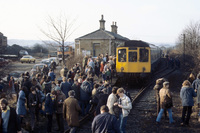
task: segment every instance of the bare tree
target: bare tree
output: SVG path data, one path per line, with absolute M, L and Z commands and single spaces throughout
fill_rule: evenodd
M 184 67 L 190 69 L 194 72 L 194 71 L 198 72 L 199 71 L 200 51 L 200 21 L 198 22 L 192 22 L 187 26 L 183 29 L 182 33 L 179 36 L 177 42 L 176 48 L 176 52 L 181 55 L 181 54 L 183 55 L 181 59 L 183 59 L 182 62 L 183 60 Z
M 185 53 L 187 56 L 187 54 L 195 57 L 198 57 L 200 53 L 199 46 L 200 48 L 200 22 L 195 22 L 197 23 L 191 22 L 190 25 L 187 26 L 182 32 L 179 36 L 178 39 L 176 47 L 179 52 L 181 53 Z M 184 47 L 185 45 L 185 49 Z
M 48 30 L 45 30 L 40 28 L 40 31 L 47 37 L 56 43 L 57 44 L 49 43 L 45 43 L 50 45 L 53 46 L 61 46 L 62 50 L 62 59 L 63 65 L 65 64 L 64 60 L 65 60 L 64 50 L 65 46 L 65 44 L 68 38 L 74 33 L 75 29 L 73 29 L 73 26 L 75 22 L 75 19 L 71 20 L 73 21 L 68 21 L 68 19 L 64 16 L 66 15 L 60 15 L 60 17 L 58 18 L 53 18 L 50 16 L 48 16 L 48 18 L 46 22 L 47 27 L 48 25 Z

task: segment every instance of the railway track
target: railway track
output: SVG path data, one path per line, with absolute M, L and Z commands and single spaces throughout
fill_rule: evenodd
M 156 80 L 159 78 L 165 77 L 177 69 L 174 68 L 172 69 L 168 69 L 167 67 L 165 68 L 160 71 L 159 70 L 160 74 L 158 72 L 157 75 L 152 78 L 150 82 L 145 85 L 145 87 L 142 87 L 139 91 L 137 95 L 132 99 L 132 104 L 134 105 L 141 96 L 151 85 L 155 84 Z M 131 91 L 130 93 L 132 93 Z
M 155 84 L 155 81 L 159 78 L 165 77 L 175 71 L 175 68 L 171 69 L 168 69 L 168 65 L 164 65 L 167 67 L 165 67 L 159 71 L 157 71 L 157 72 L 152 75 L 154 75 L 150 80 L 150 82 L 146 83 L 141 89 L 139 88 L 129 89 L 128 91 L 130 94 L 131 95 L 133 108 L 135 108 L 135 106 L 136 104 L 140 99 L 143 95 L 145 91 L 149 90 L 150 87 Z M 93 119 L 93 115 L 94 111 L 92 111 L 92 112 L 84 117 L 79 121 L 81 126 L 80 127 L 77 131 L 79 133 L 79 132 L 82 133 L 90 133 L 91 131 L 91 124 Z M 138 107 L 137 108 L 136 106 L 137 110 L 141 110 L 145 111 L 145 109 Z M 68 129 L 64 132 L 67 133 L 71 132 L 70 131 L 70 129 Z M 147 101 L 145 100 L 141 101 L 139 102 L 142 102 Z M 134 114 L 130 114 L 130 116 L 132 115 Z

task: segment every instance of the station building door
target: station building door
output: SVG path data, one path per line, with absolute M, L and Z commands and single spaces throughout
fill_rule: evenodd
M 101 51 L 102 52 L 100 47 L 100 43 L 94 43 L 93 46 L 93 57 L 97 57 L 100 53 L 101 55 Z

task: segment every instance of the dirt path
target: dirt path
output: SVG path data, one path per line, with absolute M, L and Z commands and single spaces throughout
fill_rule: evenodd
M 173 118 L 176 122 L 173 124 L 169 124 L 169 120 L 164 120 L 164 115 L 159 125 L 156 124 L 156 106 L 155 93 L 153 89 L 149 89 L 147 93 L 144 94 L 144 100 L 141 100 L 136 106 L 137 109 L 131 111 L 127 123 L 127 133 L 142 133 L 140 132 L 147 133 L 191 133 L 196 132 L 194 133 L 200 132 L 200 129 L 199 124 L 197 120 L 197 108 L 195 105 L 193 108 L 193 112 L 191 116 L 190 123 L 190 127 L 184 127 L 180 126 L 181 120 L 182 107 L 181 102 L 180 96 L 179 96 L 182 83 L 186 77 L 180 70 L 176 70 L 171 76 L 167 77 L 165 77 L 169 80 L 170 84 L 170 90 L 172 91 L 173 95 L 173 105 L 174 105 L 172 109 L 173 113 Z M 148 103 L 148 107 L 147 105 L 142 103 Z M 154 86 L 150 87 L 153 88 L 153 87 Z M 196 99 L 197 98 L 193 99 L 196 100 Z

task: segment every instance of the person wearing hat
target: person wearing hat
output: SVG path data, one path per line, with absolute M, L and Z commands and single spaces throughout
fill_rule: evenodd
M 162 116 L 163 113 L 165 109 L 168 111 L 169 117 L 169 122 L 170 124 L 174 122 L 172 116 L 172 108 L 171 110 L 172 106 L 172 97 L 171 93 L 169 89 L 169 82 L 165 81 L 163 84 L 163 88 L 159 91 L 160 101 L 160 106 L 161 108 L 156 120 L 157 123 L 160 123 Z
M 75 91 L 74 90 L 70 90 L 68 93 L 69 97 L 64 101 L 63 105 L 63 109 L 64 119 L 67 121 L 68 125 L 71 129 L 70 133 L 71 132 L 74 132 L 72 133 L 76 132 L 76 130 L 79 125 L 79 113 L 81 113 L 81 109 L 79 105 L 78 101 L 75 97 L 74 99 L 75 95 Z
M 155 90 L 156 99 L 157 103 L 157 116 L 160 110 L 160 100 L 159 93 L 160 89 L 163 87 L 163 82 L 162 78 L 160 78 L 156 80 L 156 84 L 153 89 Z
M 56 118 L 58 126 L 58 127 L 57 131 L 64 132 L 64 129 L 63 120 L 64 122 L 63 117 L 63 103 L 66 98 L 65 94 L 62 92 L 60 87 L 58 86 L 55 87 L 56 94 L 57 92 L 55 104 L 56 108 L 55 112 L 56 114 Z

